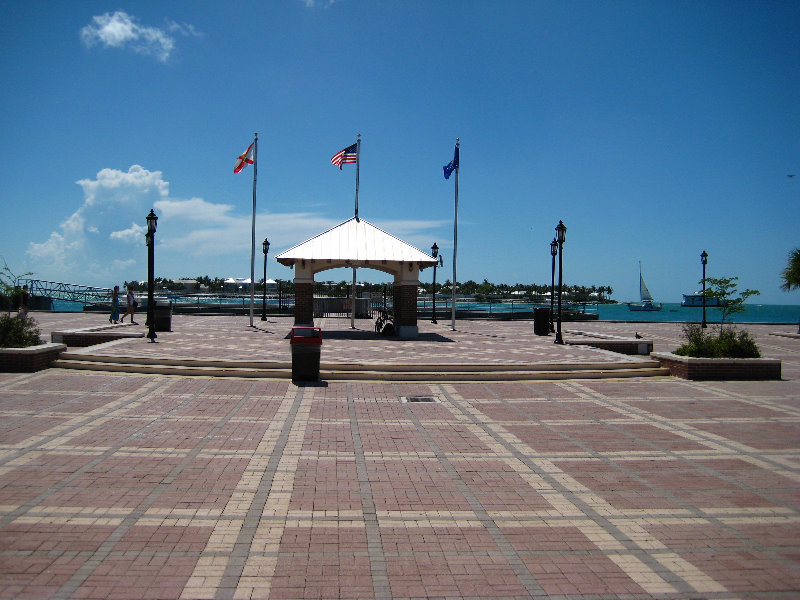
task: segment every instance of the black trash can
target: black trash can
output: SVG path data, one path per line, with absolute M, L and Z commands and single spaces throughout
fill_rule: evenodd
M 292 358 L 292 381 L 308 382 L 309 381 L 316 382 L 320 380 L 320 362 L 322 339 L 321 328 L 315 327 L 297 326 L 292 328 L 290 336 L 290 342 Z
M 172 301 L 155 301 L 153 310 L 154 328 L 155 332 L 167 332 L 171 331 L 172 307 Z
M 544 336 L 550 334 L 550 308 L 536 308 L 534 311 L 534 334 Z

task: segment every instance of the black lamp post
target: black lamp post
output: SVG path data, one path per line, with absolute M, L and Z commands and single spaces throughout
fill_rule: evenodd
M 266 278 L 267 258 L 268 253 L 270 244 L 267 238 L 265 238 L 262 244 L 262 246 L 264 257 L 264 266 L 263 271 L 264 275 L 263 284 L 262 312 L 261 318 L 262 322 L 267 320 L 266 313 L 266 292 L 267 282 Z
M 435 242 L 431 248 L 432 252 L 432 257 L 439 260 L 434 264 L 433 271 L 433 288 L 432 311 L 432 316 L 431 323 L 436 324 L 438 323 L 436 316 L 436 276 L 437 266 L 443 266 L 443 258 L 438 255 L 438 246 Z
M 154 319 L 155 314 L 154 307 L 154 238 L 157 227 L 158 218 L 152 208 L 146 219 L 147 223 L 146 244 L 148 248 L 148 297 L 147 320 L 148 331 L 147 336 L 151 342 L 155 342 L 156 337 Z
M 551 285 L 550 304 L 549 327 L 550 331 L 554 332 L 554 314 L 555 286 L 555 258 L 558 253 L 558 241 L 554 238 L 550 244 L 550 250 L 552 259 L 551 274 Z
M 561 220 L 555 229 L 556 231 L 556 240 L 558 245 L 559 269 L 558 308 L 558 315 L 556 337 L 553 343 L 560 344 L 564 344 L 562 333 L 562 292 L 563 256 L 563 245 L 565 241 L 565 233 L 567 229 Z
M 705 250 L 701 253 L 702 273 L 703 271 L 702 280 L 702 298 L 703 306 L 702 321 L 701 328 L 707 328 L 706 313 L 706 297 L 705 293 L 706 281 L 706 267 L 708 256 L 707 252 Z

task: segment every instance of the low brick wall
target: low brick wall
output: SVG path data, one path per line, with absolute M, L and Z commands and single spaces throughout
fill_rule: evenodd
M 781 361 L 777 359 L 760 358 L 742 359 L 722 359 L 686 357 L 668 353 L 655 352 L 651 354 L 652 358 L 657 359 L 664 367 L 669 368 L 671 375 L 690 380 L 770 380 L 781 379 Z
M 565 343 L 569 345 L 584 345 L 628 355 L 647 355 L 651 353 L 653 349 L 653 342 L 648 340 L 634 339 L 579 339 L 575 340 L 569 340 Z
M 66 350 L 66 345 L 59 343 L 48 343 L 24 348 L 4 348 L 0 349 L 0 372 L 33 372 L 48 368 L 58 357 L 60 353 Z
M 120 326 L 102 326 L 81 329 L 61 331 L 56 331 L 51 333 L 51 341 L 55 343 L 61 343 L 71 347 L 85 347 L 104 343 L 121 339 L 132 338 L 139 338 L 144 337 L 145 333 L 139 330 L 128 331 L 127 328 Z

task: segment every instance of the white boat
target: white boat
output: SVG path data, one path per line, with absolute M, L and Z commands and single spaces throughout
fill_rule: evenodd
M 642 276 L 641 267 L 641 261 L 639 262 L 640 276 L 640 304 L 630 303 L 628 305 L 630 311 L 660 311 L 662 308 L 662 304 L 654 302 L 652 295 L 646 285 Z
M 703 292 L 697 292 L 693 294 L 683 294 L 683 300 L 681 304 L 682 307 L 703 307 Z M 705 297 L 705 307 L 713 307 L 720 306 L 721 303 L 719 299 L 715 297 Z

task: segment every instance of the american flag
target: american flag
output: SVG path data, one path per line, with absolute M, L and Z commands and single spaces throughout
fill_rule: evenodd
M 357 163 L 357 143 L 337 152 L 331 159 L 331 163 L 335 166 L 338 166 L 341 170 L 344 163 Z

